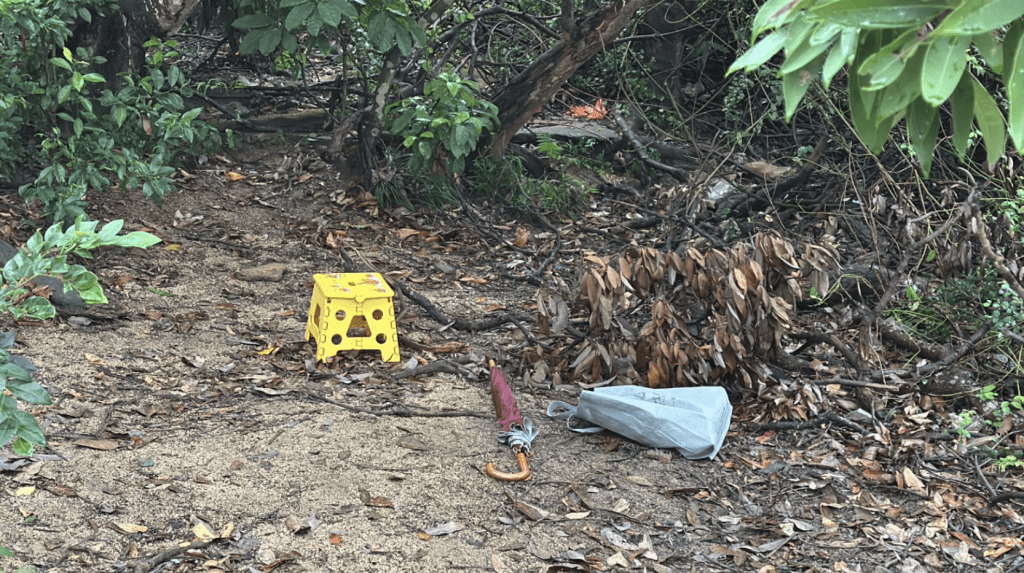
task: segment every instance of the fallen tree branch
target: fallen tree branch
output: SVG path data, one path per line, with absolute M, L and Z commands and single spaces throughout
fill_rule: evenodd
M 187 551 L 203 549 L 210 545 L 213 541 L 198 541 L 198 540 L 184 546 L 178 545 L 165 550 L 145 560 L 139 562 L 134 569 L 134 573 L 146 573 L 161 564 Z
M 616 124 L 621 131 L 622 136 L 628 140 L 636 153 L 644 164 L 658 171 L 666 173 L 670 175 L 682 183 L 687 183 L 689 179 L 688 175 L 681 170 L 652 159 L 646 152 L 644 146 L 620 113 L 617 110 L 612 112 L 612 116 Z

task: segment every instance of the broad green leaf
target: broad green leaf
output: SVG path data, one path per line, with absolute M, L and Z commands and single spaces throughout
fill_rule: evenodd
M 909 105 L 907 116 L 907 128 L 913 148 L 921 164 L 923 175 L 927 178 L 929 174 L 938 133 L 939 123 L 938 110 L 922 98 L 918 98 Z
M 836 24 L 866 29 L 900 29 L 912 27 L 916 30 L 920 25 L 930 21 L 944 11 L 949 8 L 949 0 L 841 0 L 821 4 L 808 10 L 816 17 Z
M 280 44 L 282 33 L 282 29 L 278 27 L 268 29 L 259 42 L 259 51 L 265 55 L 270 55 L 277 49 Z
M 895 117 L 886 118 L 879 124 L 876 120 L 874 112 L 878 98 L 876 92 L 863 90 L 859 74 L 851 73 L 849 77 L 849 97 L 852 119 L 858 135 L 866 147 L 873 153 L 879 153 L 887 140 L 889 132 L 896 121 Z M 869 53 L 881 43 L 883 34 L 879 32 L 872 32 L 865 37 L 863 44 L 864 48 L 863 53 Z M 855 69 L 862 62 L 858 56 L 850 68 Z
M 785 115 L 786 121 L 789 121 L 814 79 L 817 71 L 820 67 L 825 56 L 821 55 L 820 56 L 799 70 L 785 75 L 783 78 L 783 92 L 785 103 Z
M 138 231 L 134 231 L 121 236 L 117 237 L 116 241 L 111 242 L 112 245 L 123 247 L 147 248 L 162 241 L 160 238 L 147 232 Z
M 370 41 L 379 51 L 384 52 L 390 48 L 393 40 L 393 33 L 388 35 L 389 30 L 388 25 L 390 18 L 385 12 L 376 12 L 370 17 L 367 32 Z
M 308 2 L 310 0 L 282 0 L 278 5 L 279 8 L 286 8 L 295 6 L 304 3 Z
M 24 300 L 18 307 L 20 313 L 24 316 L 29 316 L 39 320 L 49 320 L 55 316 L 55 309 L 47 298 L 36 296 L 32 296 Z
M 271 26 L 276 21 L 264 14 L 252 14 L 250 15 L 243 16 L 231 22 L 233 27 L 244 30 L 249 30 Z
M 71 71 L 72 69 L 71 65 L 67 60 L 55 57 L 50 59 L 51 64 L 66 70 Z
M 778 28 L 784 24 L 808 3 L 807 1 L 793 0 L 768 0 L 758 11 L 752 24 L 752 32 L 751 43 L 766 30 Z
M 907 64 L 898 79 L 878 92 L 874 110 L 875 122 L 879 123 L 885 119 L 901 113 L 915 100 L 921 95 L 921 88 L 923 72 L 922 67 L 925 55 L 923 50 L 919 50 L 908 60 Z
M 987 65 L 997 74 L 1002 74 L 1004 56 L 1002 43 L 998 42 L 994 35 L 994 32 L 984 32 L 973 36 L 973 42 L 979 54 Z M 963 36 L 954 36 L 958 38 Z
M 931 106 L 937 106 L 946 101 L 959 83 L 967 62 L 967 53 L 971 40 L 969 36 L 937 37 L 925 50 L 923 69 L 920 75 L 922 96 Z
M 5 412 L 0 411 L 0 447 L 6 446 L 17 434 L 18 426 L 17 420 L 11 415 L 6 415 Z M 13 398 L 10 399 L 13 403 Z
M 282 37 L 281 44 L 281 48 L 288 52 L 293 52 L 297 50 L 298 44 L 296 35 L 288 31 L 284 31 Z
M 997 162 L 1005 150 L 1006 140 L 1006 128 L 1003 116 L 994 100 L 985 88 L 972 76 L 972 83 L 974 95 L 974 113 L 985 144 L 987 155 L 987 163 L 991 166 Z
M 5 349 L 12 348 L 15 342 L 16 338 L 16 331 L 10 330 L 0 334 L 0 348 Z
M 823 65 L 822 74 L 822 79 L 825 89 L 829 89 L 830 83 L 835 74 L 845 65 L 851 63 L 856 52 L 857 42 L 859 35 L 859 30 L 847 27 L 841 35 L 839 40 L 833 47 Z
M 1018 52 L 1021 37 L 1024 36 L 1024 20 L 1018 20 L 1011 25 L 1003 37 L 1003 41 L 1001 45 L 1003 52 L 1003 61 L 1008 62 L 1012 62 Z M 1004 83 L 1008 83 L 1009 74 L 1009 70 L 1013 70 L 1012 66 L 1003 70 L 1003 77 Z
M 325 24 L 333 28 L 337 28 L 341 21 L 342 13 L 341 2 L 329 0 L 316 5 L 321 18 Z
M 44 435 L 38 424 L 32 415 L 27 412 L 18 410 L 13 414 L 18 424 L 18 433 L 19 437 L 33 444 L 42 445 L 46 444 Z
M 1008 123 L 1010 135 L 1018 151 L 1024 150 L 1024 34 L 1017 34 L 1017 46 L 1011 59 L 1007 60 L 1006 65 L 1007 76 L 1005 81 L 1009 107 Z
M 72 85 L 76 91 L 81 92 L 85 82 L 84 77 L 80 72 L 74 71 L 71 79 Z
M 913 29 L 905 32 L 873 54 L 867 57 L 857 70 L 860 75 L 865 76 L 864 89 L 875 90 L 883 88 L 896 80 L 903 71 L 907 61 L 921 44 L 921 40 L 917 37 L 917 30 Z
M 785 47 L 787 54 L 793 53 L 802 44 L 807 40 L 813 31 L 818 26 L 818 22 L 807 19 L 803 19 L 792 23 L 788 28 L 788 35 Z
M 745 72 L 749 72 L 754 70 L 759 67 L 770 59 L 782 49 L 785 44 L 788 37 L 787 30 L 776 30 L 755 44 L 729 67 L 727 74 L 731 74 L 736 71 L 741 69 Z
M 306 22 L 307 33 L 312 37 L 315 38 L 319 36 L 324 23 L 318 11 L 313 11 L 309 16 Z
M 409 32 L 400 26 L 396 28 L 395 36 L 395 40 L 400 52 L 403 56 L 408 55 L 412 50 L 412 38 Z
M 1020 0 L 964 0 L 930 33 L 934 36 L 947 35 L 972 35 L 995 30 L 1012 22 L 1024 14 L 1024 3 Z
M 33 382 L 27 382 L 19 380 L 9 380 L 6 386 L 7 390 L 18 399 L 24 402 L 32 404 L 47 405 L 52 403 L 49 395 L 43 387 L 39 383 Z
M 783 75 L 794 72 L 802 68 L 815 59 L 828 49 L 832 45 L 829 43 L 824 43 L 816 45 L 812 44 L 808 36 L 794 51 L 787 52 L 786 59 L 780 69 L 779 73 Z
M 292 8 L 285 19 L 284 25 L 289 31 L 293 31 L 305 24 L 311 13 L 315 9 L 315 4 L 311 2 L 307 2 L 299 5 Z
M 34 445 L 27 440 L 21 437 L 19 437 L 12 445 L 12 449 L 16 455 L 24 457 L 31 457 L 34 453 Z M 17 573 L 29 573 L 29 570 L 25 569 L 20 569 L 14 572 Z
M 259 41 L 269 29 L 265 28 L 259 28 L 252 31 L 242 37 L 242 42 L 239 43 L 239 53 L 246 55 L 254 53 L 259 46 Z

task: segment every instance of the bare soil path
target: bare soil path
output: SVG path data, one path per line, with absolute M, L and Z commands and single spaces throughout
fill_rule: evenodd
M 257 149 L 250 158 L 216 158 L 159 208 L 114 191 L 96 200 L 95 219 L 125 218 L 127 229 L 148 229 L 165 241 L 147 251 L 104 250 L 93 263 L 112 304 L 42 325 L 18 325 L 17 353 L 33 360 L 56 405 L 36 410 L 51 445 L 29 461 L 0 453 L 0 542 L 18 555 L 0 562 L 5 571 L 33 564 L 41 571 L 335 571 L 340 572 L 505 571 L 1006 571 L 1020 551 L 1020 518 L 1011 502 L 988 509 L 971 476 L 947 467 L 954 453 L 942 454 L 923 438 L 915 467 L 928 486 L 918 487 L 904 471 L 911 460 L 887 458 L 882 465 L 867 455 L 875 440 L 828 427 L 777 435 L 752 432 L 737 421 L 716 460 L 695 462 L 606 435 L 578 436 L 543 414 L 551 399 L 576 403 L 579 388 L 512 377 L 522 411 L 540 427 L 530 481 L 504 484 L 482 474 L 486 461 L 511 470 L 515 460 L 498 442 L 483 357 L 500 355 L 510 374 L 521 372 L 515 351 L 523 336 L 513 324 L 478 334 L 444 328 L 407 299 L 397 300 L 403 363 L 387 366 L 368 353 L 339 357 L 329 366 L 314 364 L 315 346 L 303 339 L 314 273 L 341 271 L 338 243 L 362 266 L 409 283 L 451 317 L 475 320 L 501 312 L 531 313 L 536 288 L 500 277 L 515 253 L 490 246 L 468 229 L 401 209 L 386 211 L 306 156 L 302 173 L 279 168 L 296 147 Z M 396 379 L 403 368 L 440 360 L 459 363 L 463 374 L 438 373 Z M 581 256 L 582 244 L 566 246 L 563 261 Z M 244 280 L 258 270 L 269 280 Z M 228 171 L 246 176 L 231 182 Z

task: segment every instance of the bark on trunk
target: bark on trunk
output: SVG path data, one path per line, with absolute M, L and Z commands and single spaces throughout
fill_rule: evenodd
M 585 19 L 577 25 L 570 23 L 559 41 L 498 93 L 492 101 L 499 108 L 500 130 L 496 133 L 490 149 L 492 155 L 503 156 L 511 139 L 544 104 L 549 101 L 578 68 L 609 45 L 630 23 L 635 13 L 655 5 L 659 0 L 614 0 L 611 4 Z

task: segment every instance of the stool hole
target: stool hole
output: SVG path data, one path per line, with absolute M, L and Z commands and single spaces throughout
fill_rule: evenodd
M 342 321 L 346 318 L 346 314 L 344 310 L 338 310 L 336 314 L 336 320 L 341 321 Z
M 313 322 L 318 328 L 320 325 L 321 309 L 319 303 L 314 306 L 314 313 Z
M 364 315 L 354 315 L 350 324 L 346 336 L 351 338 L 356 337 L 361 338 L 370 337 L 370 332 Z
M 334 345 L 338 345 L 342 342 L 342 338 L 340 334 L 334 334 L 331 339 L 332 344 Z
M 379 344 L 384 344 L 387 340 L 386 336 L 382 333 L 381 334 L 377 334 L 376 338 L 376 342 Z
M 375 309 L 372 314 L 373 319 L 378 321 L 382 319 L 383 318 L 383 314 L 382 310 L 378 309 Z

